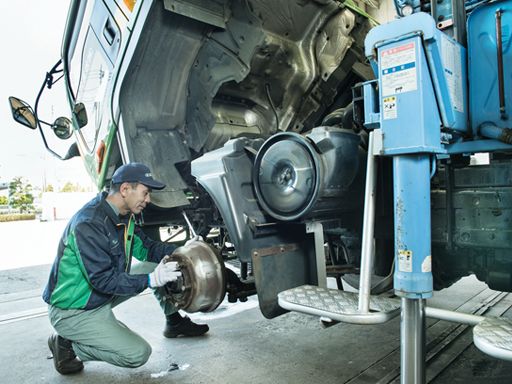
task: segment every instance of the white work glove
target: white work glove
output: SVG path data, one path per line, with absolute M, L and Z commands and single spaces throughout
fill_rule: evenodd
M 155 288 L 163 286 L 168 283 L 175 281 L 182 276 L 181 272 L 177 270 L 178 266 L 178 263 L 174 261 L 169 261 L 169 256 L 167 255 L 162 259 L 153 272 L 149 274 L 148 279 L 150 288 Z
M 204 241 L 202 237 L 198 235 L 197 235 L 193 237 L 187 241 L 186 241 L 184 245 L 187 246 L 196 241 Z

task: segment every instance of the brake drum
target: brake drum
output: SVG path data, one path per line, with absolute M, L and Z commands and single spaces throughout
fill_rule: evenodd
M 166 297 L 178 308 L 190 313 L 199 312 L 210 312 L 216 309 L 223 300 L 226 292 L 226 278 L 225 267 L 222 259 L 218 253 L 204 241 L 194 241 L 188 245 L 177 248 L 172 254 L 170 259 L 177 262 L 182 273 L 183 278 L 172 284 L 166 286 Z

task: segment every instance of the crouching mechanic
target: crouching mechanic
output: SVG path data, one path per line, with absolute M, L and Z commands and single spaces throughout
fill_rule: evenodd
M 48 344 L 53 356 L 55 368 L 61 374 L 75 373 L 83 370 L 83 361 L 103 361 L 122 367 L 139 367 L 147 361 L 151 353 L 151 347 L 143 338 L 115 318 L 112 308 L 150 287 L 159 301 L 167 320 L 163 336 L 171 338 L 179 336 L 198 336 L 208 332 L 208 326 L 193 323 L 188 317 L 182 317 L 173 305 L 163 299 L 163 285 L 176 279 L 181 273 L 176 270 L 176 262 L 168 262 L 166 256 L 175 250 L 175 245 L 150 240 L 134 222 L 134 215 L 140 213 L 150 201 L 151 189 L 161 190 L 166 186 L 153 178 L 148 167 L 139 163 L 131 163 L 122 166 L 114 173 L 110 191 L 101 193 L 78 211 L 70 220 L 59 243 L 58 253 L 42 298 L 49 304 L 49 316 L 51 324 L 57 332 L 48 339 Z M 141 261 L 131 266 L 132 256 Z

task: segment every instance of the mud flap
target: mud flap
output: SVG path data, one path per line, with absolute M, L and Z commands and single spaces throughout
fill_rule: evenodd
M 305 284 L 317 284 L 316 268 L 314 250 L 314 243 L 312 235 L 306 234 L 302 224 L 299 228 L 304 232 L 300 234 L 301 242 L 291 243 L 278 245 L 265 248 L 253 249 L 252 255 L 254 276 L 258 295 L 260 309 L 263 315 L 267 318 L 272 318 L 287 312 L 278 305 L 278 294 L 288 289 L 296 287 Z

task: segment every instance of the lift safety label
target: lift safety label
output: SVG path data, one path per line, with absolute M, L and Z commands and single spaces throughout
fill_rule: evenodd
M 383 116 L 384 120 L 389 119 L 393 119 L 397 118 L 397 100 L 396 96 L 391 96 L 387 97 L 383 97 Z
M 410 250 L 399 250 L 398 253 L 398 268 L 400 272 L 412 272 L 412 251 Z
M 455 111 L 464 112 L 463 93 L 462 63 L 461 52 L 458 46 L 446 36 L 442 35 L 441 43 L 442 49 L 442 58 L 444 74 L 446 78 L 450 100 Z
M 413 91 L 417 89 L 417 77 L 416 54 L 415 42 L 413 41 L 405 44 L 388 49 L 384 49 L 380 53 L 381 81 L 382 91 L 382 96 L 388 96 Z

